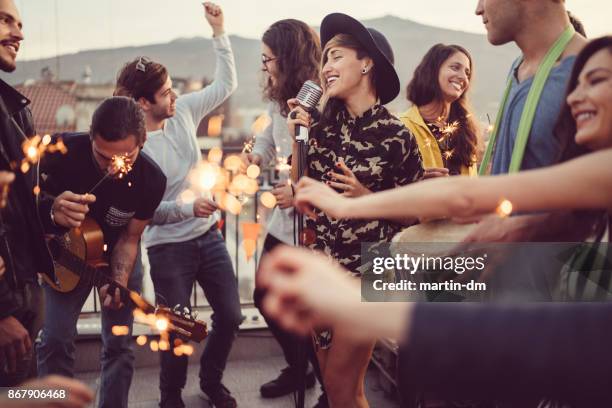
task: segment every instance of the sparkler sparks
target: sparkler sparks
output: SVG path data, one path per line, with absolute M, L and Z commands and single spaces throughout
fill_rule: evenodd
M 245 142 L 243 146 L 242 153 L 251 153 L 253 149 L 254 145 L 255 137 L 254 135 L 252 138 L 246 141 Z
M 445 168 L 449 166 L 447 162 L 454 156 L 454 151 L 451 147 L 450 143 L 451 139 L 456 133 L 460 127 L 460 122 L 456 120 L 450 123 L 444 121 L 444 117 L 438 117 L 436 125 L 442 135 L 437 140 L 440 145 L 440 149 L 442 150 L 442 154 Z
M 109 172 L 113 176 L 115 176 L 120 179 L 127 175 L 131 171 L 133 166 L 131 160 L 126 153 L 123 155 L 113 155 L 111 159 L 111 163 Z
M 459 129 L 460 125 L 458 121 L 455 121 L 451 123 L 447 123 L 441 128 L 441 132 L 448 138 L 454 135 L 455 132 Z
M 292 165 L 288 164 L 288 158 L 284 157 L 278 157 L 277 160 L 276 168 L 279 172 L 282 171 L 289 171 L 291 170 L 291 166 Z
M 129 173 L 132 169 L 133 165 L 131 160 L 127 154 L 121 155 L 113 155 L 107 172 L 103 178 L 91 188 L 87 194 L 93 194 L 93 191 L 107 179 L 110 177 L 115 177 L 121 179 Z
M 52 144 L 52 139 L 50 135 L 44 135 L 42 138 L 40 135 L 36 135 L 30 138 L 26 138 L 21 145 L 24 157 L 20 165 L 20 169 L 23 173 L 27 173 L 32 165 L 38 163 L 46 153 L 52 153 L 59 152 L 63 154 L 67 153 L 67 149 L 61 138 L 58 138 L 56 142 Z

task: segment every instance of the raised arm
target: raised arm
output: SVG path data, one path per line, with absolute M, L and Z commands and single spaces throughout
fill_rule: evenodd
M 216 68 L 213 82 L 200 91 L 191 93 L 180 97 L 177 101 L 177 109 L 183 108 L 188 109 L 192 116 L 196 127 L 204 116 L 205 116 L 226 100 L 237 89 L 237 78 L 234 57 L 228 36 L 224 32 L 224 18 L 221 8 L 212 3 L 208 2 L 204 4 L 206 18 L 213 30 L 213 37 L 212 41 L 216 56 Z
M 523 212 L 545 210 L 612 208 L 612 172 L 608 169 L 612 158 L 612 149 L 606 149 L 557 165 L 541 169 L 522 172 L 517 174 L 476 178 L 460 177 L 431 179 L 408 186 L 352 199 L 347 199 L 334 192 L 331 188 L 309 179 L 300 182 L 296 199 L 296 207 L 312 215 L 311 205 L 321 209 L 333 217 L 342 218 L 390 218 L 404 216 L 429 217 L 467 216 L 495 211 L 502 199 L 508 199 L 513 204 L 513 210 Z

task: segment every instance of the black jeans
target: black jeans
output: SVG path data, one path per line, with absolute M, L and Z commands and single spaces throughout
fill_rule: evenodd
M 202 288 L 209 303 L 213 310 L 212 319 L 212 327 L 206 340 L 206 344 L 200 360 L 200 387 L 214 387 L 220 384 L 231 348 L 242 319 L 237 284 L 231 260 L 221 233 L 215 228 L 197 238 L 185 242 L 162 244 L 147 248 L 151 267 L 151 275 L 158 302 L 173 307 L 178 304 L 190 307 L 190 296 L 194 282 L 198 282 Z M 169 351 L 160 353 L 161 366 L 160 379 L 160 390 L 165 391 L 175 391 L 185 387 L 188 364 L 187 356 L 178 357 Z M 170 342 L 174 339 L 171 335 Z
M 286 361 L 290 368 L 297 372 L 300 368 L 300 356 L 299 352 L 301 346 L 302 356 L 306 355 L 307 359 L 302 357 L 302 363 L 301 370 L 305 370 L 309 360 L 310 361 L 321 384 L 323 384 L 320 373 L 318 362 L 311 338 L 302 338 L 284 330 L 274 320 L 267 316 L 262 307 L 262 302 L 266 290 L 256 287 L 253 294 L 254 303 L 264 318 L 270 331 L 278 342 L 282 349 Z M 263 244 L 262 258 L 269 252 L 271 252 L 275 247 L 284 243 L 268 233 Z

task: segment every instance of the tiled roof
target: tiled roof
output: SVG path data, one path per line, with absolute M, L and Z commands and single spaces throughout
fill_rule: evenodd
M 30 108 L 32 110 L 35 128 L 38 134 L 42 135 L 63 132 L 76 131 L 76 116 L 74 113 L 76 109 L 76 98 L 70 91 L 63 88 L 57 83 L 41 83 L 43 82 L 29 85 L 20 85 L 16 87 L 18 91 L 31 100 Z M 72 108 L 73 115 L 73 120 L 67 123 L 57 123 L 57 112 L 62 106 L 69 113 L 62 116 L 66 117 L 70 117 L 69 107 Z

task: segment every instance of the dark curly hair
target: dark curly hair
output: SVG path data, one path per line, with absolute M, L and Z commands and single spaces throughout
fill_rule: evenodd
M 277 69 L 276 84 L 272 84 L 271 78 L 267 78 L 264 84 L 264 98 L 277 103 L 283 116 L 287 116 L 289 109 L 287 105 L 287 100 L 295 97 L 305 81 L 310 80 L 318 82 L 319 74 L 319 65 L 321 58 L 321 47 L 320 40 L 316 32 L 304 22 L 293 19 L 286 19 L 275 22 L 267 29 L 262 38 L 263 43 L 271 49 L 275 56 Z
M 442 101 L 444 97 L 438 81 L 440 69 L 445 61 L 456 53 L 460 52 L 467 56 L 470 63 L 469 78 L 471 82 L 474 71 L 472 57 L 466 49 L 458 45 L 435 44 L 426 54 L 415 70 L 412 78 L 407 87 L 407 99 L 415 105 L 419 107 L 435 101 Z M 462 135 L 452 140 L 454 153 L 452 160 L 457 164 L 461 164 L 469 167 L 477 161 L 478 137 L 478 127 L 469 102 L 468 89 L 455 101 L 451 104 L 448 122 L 458 121 Z

